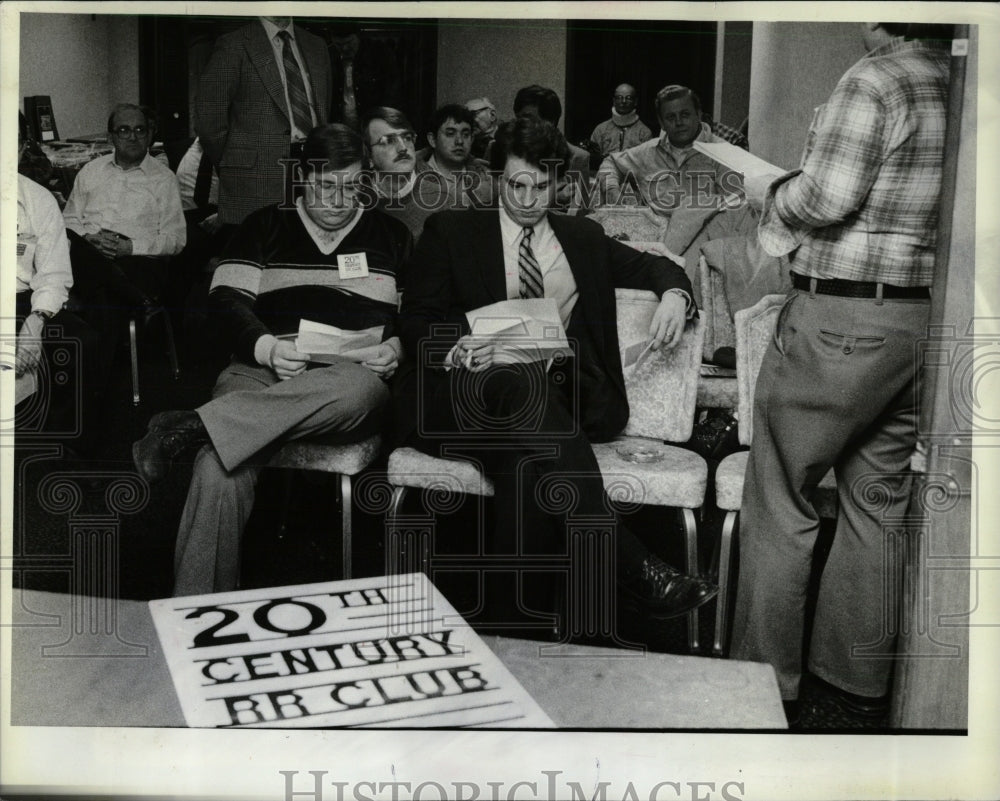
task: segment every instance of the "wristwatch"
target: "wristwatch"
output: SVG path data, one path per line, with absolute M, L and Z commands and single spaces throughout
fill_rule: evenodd
M 39 317 L 44 321 L 48 321 L 54 316 L 53 312 L 45 310 L 39 309 L 35 309 L 30 313 Z

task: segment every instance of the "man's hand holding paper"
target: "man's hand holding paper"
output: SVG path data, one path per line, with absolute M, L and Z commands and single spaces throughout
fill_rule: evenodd
M 272 347 L 268 360 L 268 364 L 281 380 L 287 380 L 304 372 L 310 360 L 309 355 L 298 351 L 293 341 L 282 339 L 276 339 Z
M 390 378 L 395 372 L 398 366 L 402 347 L 398 337 L 393 337 L 379 344 L 342 352 L 340 356 L 361 364 L 384 379 Z
M 495 363 L 524 363 L 549 360 L 559 354 L 568 356 L 572 354 L 555 300 L 551 298 L 516 299 L 499 302 L 466 313 L 471 333 L 458 342 L 451 363 L 457 364 L 460 356 L 465 369 L 480 369 Z

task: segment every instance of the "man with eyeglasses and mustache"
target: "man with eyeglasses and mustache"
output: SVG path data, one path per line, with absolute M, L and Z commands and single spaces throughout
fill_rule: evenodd
M 415 240 L 419 239 L 426 218 L 432 213 L 452 207 L 454 199 L 449 197 L 448 188 L 443 178 L 417 157 L 415 149 L 416 135 L 410 121 L 402 111 L 388 107 L 376 107 L 363 114 L 361 125 L 366 160 L 372 170 L 372 177 L 378 196 L 377 207 L 405 223 Z
M 409 256 L 412 241 L 406 226 L 363 203 L 362 142 L 356 131 L 340 123 L 312 129 L 303 146 L 303 193 L 290 208 L 277 203 L 250 214 L 226 246 L 209 293 L 209 312 L 217 318 L 234 358 L 217 379 L 212 400 L 193 411 L 169 411 L 152 416 L 147 435 L 132 446 L 136 470 L 151 484 L 165 476 L 171 462 L 200 444 L 175 549 L 175 596 L 235 589 L 239 573 L 239 553 L 242 531 L 252 509 L 257 476 L 275 450 L 288 440 L 323 435 L 324 441 L 340 444 L 359 441 L 381 430 L 381 409 L 390 397 L 385 381 L 393 375 L 401 357 L 400 341 L 394 334 L 397 300 L 397 277 Z M 302 319 L 350 330 L 382 328 L 382 343 L 318 362 L 296 349 L 294 336 Z
M 73 279 L 72 296 L 82 304 L 79 313 L 102 334 L 106 357 L 101 368 L 103 381 L 110 368 L 114 345 L 123 327 L 127 309 L 149 310 L 167 282 L 168 257 L 180 252 L 186 243 L 186 226 L 176 175 L 148 152 L 156 130 L 152 111 L 133 104 L 118 104 L 109 116 L 108 129 L 115 152 L 88 162 L 77 176 L 63 214 L 69 240 Z

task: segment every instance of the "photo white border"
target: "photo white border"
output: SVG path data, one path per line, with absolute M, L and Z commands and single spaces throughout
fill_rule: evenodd
M 522 785 L 517 798 L 545 798 L 546 771 L 560 771 L 559 787 L 576 780 L 590 796 L 599 782 L 609 781 L 606 798 L 620 798 L 630 781 L 640 799 L 660 782 L 715 782 L 714 801 L 727 781 L 743 782 L 742 799 L 988 799 L 1000 797 L 1000 715 L 998 669 L 1000 630 L 990 626 L 971 629 L 969 736 L 903 735 L 821 735 L 351 731 L 210 731 L 175 729 L 10 727 L 10 672 L 5 668 L 0 699 L 0 766 L 4 786 L 70 796 L 90 794 L 286 800 L 283 771 L 298 771 L 296 801 L 306 800 L 310 770 L 326 771 L 323 800 L 338 798 L 333 782 L 346 782 L 345 800 L 361 782 L 439 782 L 453 797 L 455 780 L 475 783 L 482 798 L 491 798 L 488 782 L 502 782 L 501 798 L 515 782 L 537 782 L 537 793 Z M 19 103 L 18 12 L 240 14 L 281 12 L 296 15 L 428 17 L 741 19 L 852 22 L 874 17 L 979 24 L 979 64 L 977 222 L 977 317 L 1000 316 L 998 209 L 994 194 L 1000 184 L 996 147 L 1000 140 L 1000 6 L 988 3 L 616 3 L 259 3 L 4 2 L 0 9 L 0 196 L 0 262 L 12 265 L 16 223 L 15 118 Z M 12 543 L 12 453 L 0 446 L 2 554 L 9 554 Z M 999 561 L 997 493 L 986 491 L 978 499 L 979 539 Z M 983 488 L 999 486 L 995 449 L 975 450 Z M 972 621 L 1000 621 L 1000 592 L 980 599 Z M 1 562 L 3 623 L 9 621 L 11 594 L 9 565 Z M 3 311 L 13 309 L 12 269 L 3 269 Z M 4 382 L 0 419 L 10 419 L 13 406 L 11 382 Z M 0 651 L 9 668 L 10 628 L 1 626 Z M 693 798 L 689 786 L 680 797 L 664 786 L 658 798 Z M 979 580 L 980 592 L 998 583 L 986 575 Z M 428 784 L 424 798 L 437 798 L 437 790 Z

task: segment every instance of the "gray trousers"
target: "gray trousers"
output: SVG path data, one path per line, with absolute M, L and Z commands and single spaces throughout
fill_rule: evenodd
M 213 390 L 213 400 L 197 409 L 211 440 L 195 457 L 193 474 L 181 520 L 175 550 L 174 596 L 226 591 L 238 587 L 242 532 L 252 509 L 258 475 L 275 450 L 286 440 L 323 435 L 325 443 L 357 442 L 381 430 L 381 410 L 390 397 L 385 384 L 369 369 L 343 359 L 332 365 L 316 368 L 282 382 L 271 369 L 232 362 L 220 375 Z
M 822 575 L 808 660 L 812 673 L 849 692 L 875 697 L 887 692 L 893 660 L 899 583 L 885 523 L 906 513 L 910 487 L 909 460 L 915 445 L 916 400 L 919 387 L 915 374 L 916 342 L 927 334 L 928 300 L 876 300 L 839 298 L 792 289 L 781 312 L 773 340 L 765 356 L 756 386 L 752 443 L 743 494 L 740 529 L 740 570 L 731 651 L 733 658 L 770 663 L 775 668 L 782 699 L 797 699 L 802 669 L 805 601 L 820 520 L 808 496 L 832 466 L 837 477 L 839 512 L 833 544 Z

